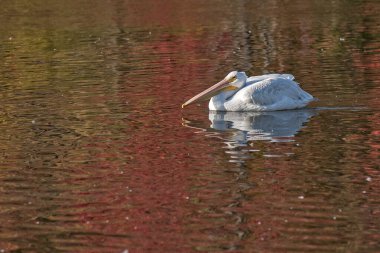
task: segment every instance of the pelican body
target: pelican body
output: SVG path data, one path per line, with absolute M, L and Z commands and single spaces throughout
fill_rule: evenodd
M 185 102 L 181 107 L 184 107 L 195 102 L 211 98 L 209 104 L 209 109 L 215 111 L 271 111 L 295 109 L 304 107 L 309 103 L 314 100 L 313 96 L 301 89 L 297 82 L 294 81 L 294 76 L 289 74 L 269 74 L 265 75 L 248 77 L 244 72 L 232 71 L 221 81 Z

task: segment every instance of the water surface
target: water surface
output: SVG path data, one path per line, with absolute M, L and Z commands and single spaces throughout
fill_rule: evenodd
M 380 99 L 380 63 L 379 4 L 377 0 L 239 1 L 149 1 L 20 1 L 0 1 L 0 121 L 0 251 L 5 252 L 327 252 L 378 252 L 380 248 Z M 180 104 L 222 78 L 233 69 L 245 70 L 250 75 L 275 72 L 292 73 L 303 88 L 319 99 L 304 110 L 264 113 L 209 113 L 206 102 L 181 110 Z

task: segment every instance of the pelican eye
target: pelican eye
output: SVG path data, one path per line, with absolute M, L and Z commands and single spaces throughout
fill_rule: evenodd
M 238 79 L 236 78 L 238 77 L 235 76 L 231 77 L 229 81 L 232 82 L 236 81 Z

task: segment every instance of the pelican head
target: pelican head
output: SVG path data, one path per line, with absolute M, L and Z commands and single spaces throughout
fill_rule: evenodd
M 212 97 L 217 95 L 222 92 L 232 91 L 232 92 L 231 96 L 239 90 L 245 84 L 247 77 L 247 76 L 244 72 L 232 71 L 222 80 L 209 88 L 198 94 L 184 103 L 182 106 L 182 108 L 197 101 L 207 100 L 208 99 Z

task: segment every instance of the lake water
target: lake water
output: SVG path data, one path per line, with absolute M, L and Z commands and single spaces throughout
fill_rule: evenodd
M 0 252 L 240 252 L 380 252 L 380 2 L 376 0 L 346 0 L 190 1 L 118 0 L 77 1 L 7 0 L 0 3 Z M 262 113 L 209 113 L 206 102 L 180 109 L 183 102 L 216 82 L 235 69 L 246 71 L 250 75 L 277 72 L 293 74 L 304 89 L 320 99 L 302 110 Z

